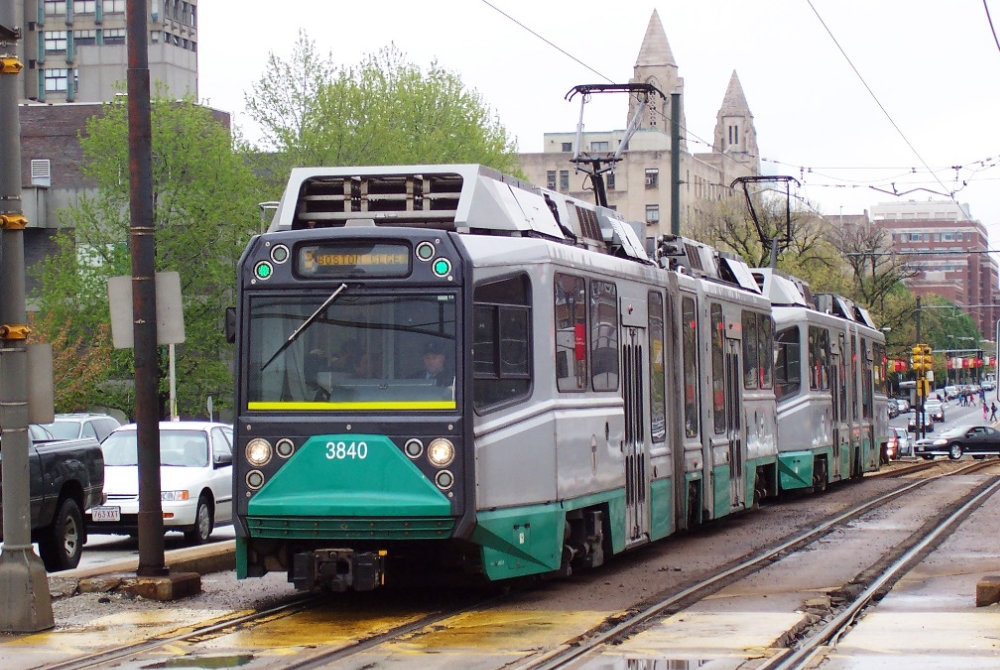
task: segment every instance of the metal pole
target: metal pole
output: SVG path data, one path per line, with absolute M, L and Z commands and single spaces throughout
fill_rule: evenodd
M 156 326 L 155 247 L 151 175 L 151 123 L 147 33 L 147 0 L 126 0 L 128 60 L 127 78 L 129 133 L 130 193 L 130 242 L 132 274 L 133 319 L 139 482 L 138 542 L 139 548 L 138 576 L 163 576 L 169 572 L 165 566 L 162 509 L 160 496 L 159 409 L 158 387 L 159 375 Z
M 921 373 L 916 374 L 918 391 L 917 396 L 917 404 L 915 408 L 916 416 L 916 427 L 915 436 L 922 440 L 926 435 L 924 428 L 924 399 L 919 389 Z M 916 344 L 921 342 L 920 322 L 921 306 L 921 296 L 915 297 L 916 305 Z
M 21 36 L 23 4 L 16 0 L 0 0 L 0 230 L 0 393 L 0 427 L 2 431 L 3 457 L 0 461 L 3 507 L 2 517 L 4 544 L 0 560 L 0 630 L 15 632 L 34 632 L 54 627 L 54 620 L 46 572 L 31 543 L 27 370 L 26 338 L 28 333 L 25 300 L 25 277 L 23 231 L 27 223 L 21 208 L 20 131 L 18 104 L 19 73 L 23 66 L 17 56 L 17 44 Z
M 671 93 L 671 235 L 680 236 L 680 155 L 681 151 L 680 146 L 680 93 Z

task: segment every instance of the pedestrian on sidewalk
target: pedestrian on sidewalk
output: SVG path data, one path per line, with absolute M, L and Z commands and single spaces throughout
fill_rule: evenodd
M 988 417 L 988 412 L 989 408 L 985 402 L 983 402 L 982 406 L 983 410 L 983 414 L 984 422 Z
M 991 402 L 991 408 L 990 421 L 994 423 L 997 419 L 997 407 L 995 402 Z

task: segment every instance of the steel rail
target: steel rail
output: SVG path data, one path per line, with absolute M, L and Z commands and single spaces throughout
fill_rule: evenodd
M 876 595 L 888 582 L 910 570 L 924 550 L 936 543 L 947 533 L 955 532 L 953 528 L 1000 489 L 1000 477 L 986 486 L 938 524 L 919 541 L 889 566 L 850 604 L 815 633 L 794 649 L 789 649 L 772 657 L 756 670 L 787 670 L 807 667 L 827 642 L 833 640 L 833 646 L 855 621 L 858 614 L 869 605 Z
M 622 620 L 611 628 L 588 638 L 579 637 L 573 642 L 565 643 L 540 655 L 526 658 L 522 664 L 510 666 L 509 670 L 552 670 L 589 653 L 604 644 L 643 625 L 684 600 L 695 597 L 702 599 L 723 586 L 726 581 L 732 577 L 749 574 L 763 567 L 781 554 L 801 547 L 819 539 L 835 528 L 875 508 L 883 505 L 907 493 L 944 477 L 967 474 L 996 463 L 977 461 L 954 470 L 910 483 L 857 506 L 732 567 L 690 586 L 647 608 Z

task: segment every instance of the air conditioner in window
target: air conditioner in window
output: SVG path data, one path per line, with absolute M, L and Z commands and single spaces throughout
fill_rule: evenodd
M 31 185 L 36 186 L 43 186 L 47 187 L 51 186 L 51 167 L 49 159 L 32 159 L 30 163 L 31 179 Z

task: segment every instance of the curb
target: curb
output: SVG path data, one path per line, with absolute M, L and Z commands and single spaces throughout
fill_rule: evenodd
M 134 575 L 138 567 L 138 557 L 93 566 L 53 573 L 48 576 L 50 594 L 53 599 L 72 596 L 86 591 L 107 590 L 107 588 L 96 588 L 99 583 L 116 584 L 116 580 L 108 580 L 109 576 Z M 164 563 L 171 573 L 194 573 L 199 575 L 235 569 L 235 539 L 206 545 L 177 549 L 164 552 Z

